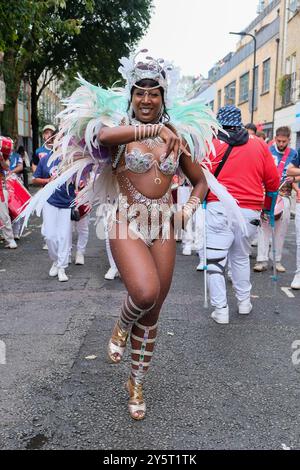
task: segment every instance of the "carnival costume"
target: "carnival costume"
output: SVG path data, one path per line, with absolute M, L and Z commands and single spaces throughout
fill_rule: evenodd
M 207 155 L 213 150 L 212 140 L 220 127 L 212 111 L 197 99 L 187 100 L 176 93 L 179 77 L 178 69 L 161 59 L 157 60 L 147 56 L 141 63 L 136 60 L 139 53 L 128 58 L 122 58 L 119 70 L 126 83 L 125 88 L 104 89 L 99 86 L 94 86 L 79 77 L 80 86 L 69 99 L 65 100 L 66 109 L 59 115 L 61 119 L 60 129 L 54 143 L 53 159 L 60 158 L 61 162 L 58 178 L 47 185 L 31 202 L 26 212 L 25 223 L 33 209 L 39 214 L 45 202 L 55 189 L 68 181 L 74 180 L 76 184 L 92 172 L 96 176 L 89 179 L 85 187 L 77 196 L 76 204 L 106 204 L 108 199 L 116 202 L 111 217 L 111 223 L 128 224 L 131 234 L 141 239 L 150 247 L 157 238 L 162 240 L 167 239 L 170 234 L 170 221 L 174 212 L 172 204 L 171 187 L 172 176 L 179 170 L 180 152 L 176 156 L 173 151 L 168 156 L 162 150 L 158 159 L 154 155 L 154 148 L 157 152 L 164 143 L 160 135 L 161 129 L 165 126 L 178 136 L 187 147 L 193 161 L 204 164 L 203 171 L 211 191 L 215 193 L 227 209 L 229 218 L 240 221 L 241 226 L 245 227 L 244 220 L 235 201 L 205 167 Z M 130 395 L 129 410 L 133 419 L 142 419 L 145 414 L 145 404 L 142 392 L 143 381 L 152 355 L 156 336 L 157 324 L 146 326 L 140 320 L 155 307 L 155 303 L 144 306 L 137 305 L 129 294 L 123 304 L 121 315 L 115 326 L 109 343 L 108 354 L 111 361 L 117 364 L 121 361 L 129 334 L 131 339 L 132 349 L 131 377 L 125 385 Z M 136 120 L 131 105 L 131 94 L 133 87 L 140 89 L 138 83 L 144 79 L 151 80 L 159 84 L 152 87 L 146 87 L 147 93 L 153 89 L 162 88 L 164 92 L 164 99 L 170 120 L 161 112 L 155 123 L 146 124 Z M 120 144 L 116 150 L 109 151 L 97 139 L 103 125 L 112 128 L 123 126 L 134 126 L 134 146 Z M 147 197 L 135 187 L 130 178 L 131 174 L 143 174 L 154 169 L 154 184 L 160 186 L 163 176 L 170 176 L 170 184 L 165 193 L 156 199 Z M 191 216 L 201 202 L 198 197 L 192 196 L 183 209 L 186 216 Z M 143 212 L 146 223 L 141 223 L 140 212 Z M 120 217 L 124 211 L 125 217 Z

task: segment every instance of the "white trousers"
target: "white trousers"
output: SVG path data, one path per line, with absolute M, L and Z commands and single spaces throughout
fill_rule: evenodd
M 89 232 L 89 228 L 90 214 L 88 214 L 82 218 L 78 221 L 73 221 L 72 227 L 70 249 L 70 253 L 71 255 L 72 243 L 72 232 L 77 232 L 77 244 L 76 251 L 84 255 L 86 250 L 87 242 L 88 244 Z
M 110 244 L 108 226 L 108 217 L 104 217 L 103 219 L 105 235 L 105 242 L 106 252 L 108 259 L 110 267 L 111 268 L 117 270 L 117 267 L 112 254 Z
M 283 197 L 284 204 L 284 208 L 283 213 L 279 220 L 275 220 L 275 242 L 276 262 L 280 262 L 282 257 L 283 246 L 288 229 L 290 219 L 290 215 L 291 205 L 289 197 Z M 257 258 L 257 262 L 268 262 L 268 260 L 273 258 L 272 253 L 272 248 L 270 251 L 269 244 L 272 234 L 272 229 L 268 221 L 262 221 L 261 227 L 259 228 L 258 233 Z
M 183 245 L 202 252 L 203 250 L 203 232 L 204 216 L 202 207 L 199 207 L 195 213 L 194 213 L 193 217 L 189 219 L 188 223 L 186 225 L 186 230 L 183 231 L 182 240 Z
M 5 201 L 0 200 L 0 227 L 3 225 L 2 229 L 1 229 L 5 240 L 8 244 L 14 240 L 14 235 L 8 209 L 8 194 L 7 190 L 3 188 L 3 192 Z
M 296 203 L 296 214 L 295 218 L 296 232 L 296 243 L 297 247 L 296 268 L 296 273 L 299 274 L 300 274 L 300 202 Z
M 20 236 L 20 233 L 22 224 L 22 220 L 18 220 L 20 221 L 14 222 L 12 223 L 12 227 L 14 236 Z
M 42 234 L 46 241 L 48 248 L 48 252 L 50 259 L 54 262 L 56 262 L 58 267 L 65 268 L 68 266 L 70 247 L 72 225 L 71 216 L 71 209 L 67 208 L 59 208 L 52 206 L 47 201 L 43 208 L 43 217 Z
M 204 218 L 203 211 L 202 207 L 199 207 L 193 216 L 186 225 L 185 229 L 182 234 L 182 241 L 183 245 L 192 249 L 203 251 L 203 230 Z M 179 207 L 185 204 L 188 200 L 190 196 L 191 192 L 191 188 L 188 186 L 180 186 L 177 191 L 177 203 Z
M 221 308 L 227 306 L 227 299 L 225 277 L 225 269 L 228 258 L 230 259 L 233 285 L 238 302 L 248 299 L 251 291 L 250 274 L 250 263 L 249 256 L 251 249 L 251 243 L 257 232 L 257 227 L 249 222 L 260 219 L 260 212 L 249 209 L 241 209 L 244 217 L 247 223 L 248 235 L 244 237 L 238 224 L 233 221 L 233 225 L 229 226 L 227 216 L 223 205 L 219 202 L 212 202 L 207 205 L 206 221 L 207 231 L 207 255 L 208 277 L 208 284 L 211 304 L 217 308 Z

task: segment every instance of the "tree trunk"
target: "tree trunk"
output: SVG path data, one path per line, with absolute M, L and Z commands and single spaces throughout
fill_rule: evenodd
M 39 125 L 38 108 L 37 87 L 37 79 L 36 79 L 32 77 L 31 80 L 31 118 L 32 132 L 32 136 L 33 154 L 35 151 L 39 146 Z
M 9 136 L 14 139 L 16 139 L 18 135 L 17 116 L 17 104 L 21 81 L 20 75 L 16 73 L 16 69 L 14 57 L 12 55 L 6 54 L 4 57 L 3 71 L 6 88 L 6 103 L 4 106 L 4 110 L 1 116 L 1 128 L 3 134 Z

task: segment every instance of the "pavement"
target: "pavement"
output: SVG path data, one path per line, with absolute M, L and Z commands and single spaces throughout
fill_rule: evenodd
M 210 317 L 211 309 L 203 309 L 203 273 L 195 271 L 198 261 L 195 255 L 189 257 L 181 255 L 181 245 L 177 243 L 177 262 L 171 290 L 161 313 L 158 339 L 154 357 L 145 385 L 147 413 L 145 421 L 135 422 L 130 418 L 127 409 L 127 396 L 123 386 L 129 374 L 129 352 L 120 365 L 108 364 L 106 357 L 107 343 L 125 293 L 121 280 L 105 281 L 104 275 L 108 267 L 104 243 L 97 240 L 92 220 L 85 266 L 71 265 L 68 270 L 69 282 L 61 283 L 48 276 L 50 265 L 47 252 L 42 250 L 43 241 L 40 232 L 40 219 L 33 217 L 17 250 L 6 250 L 0 242 L 0 274 L 1 296 L 0 319 L 0 360 L 0 395 L 0 449 L 126 449 L 130 450 L 273 449 L 300 449 L 300 291 L 281 290 L 290 286 L 295 266 L 295 226 L 291 223 L 283 259 L 287 272 L 279 276 L 275 298 L 271 271 L 253 274 L 253 310 L 250 315 L 238 315 L 232 288 L 228 282 L 230 325 L 217 325 Z

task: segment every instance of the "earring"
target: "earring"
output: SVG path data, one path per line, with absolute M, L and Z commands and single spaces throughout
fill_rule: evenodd
M 163 105 L 162 107 L 161 105 L 160 113 L 159 111 L 157 122 L 159 122 L 163 115 L 164 111 Z
M 128 115 L 131 120 L 133 117 L 133 110 L 132 103 L 131 103 L 128 110 Z

